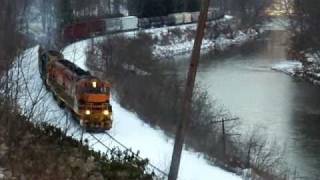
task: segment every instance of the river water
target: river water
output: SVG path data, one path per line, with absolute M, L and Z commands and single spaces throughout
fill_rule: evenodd
M 313 178 L 307 179 L 320 179 L 320 88 L 309 83 L 297 80 L 285 74 L 270 69 L 273 65 L 286 60 L 286 50 L 289 44 L 289 32 L 282 30 L 274 30 L 269 32 L 264 37 L 236 51 L 224 56 L 215 56 L 202 58 L 198 71 L 197 78 L 198 83 L 208 92 L 211 98 L 217 100 L 217 103 L 221 105 L 233 114 L 241 119 L 241 125 L 238 130 L 243 134 L 254 129 L 256 129 L 271 141 L 275 140 L 280 146 L 286 148 L 285 158 L 291 169 L 295 169 L 304 177 L 308 176 Z

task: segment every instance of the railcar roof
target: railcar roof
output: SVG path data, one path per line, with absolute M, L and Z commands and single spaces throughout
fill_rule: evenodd
M 70 70 L 75 73 L 79 76 L 91 76 L 91 74 L 87 71 L 84 70 L 77 66 L 73 63 L 67 60 L 63 59 L 58 61 L 65 66 Z

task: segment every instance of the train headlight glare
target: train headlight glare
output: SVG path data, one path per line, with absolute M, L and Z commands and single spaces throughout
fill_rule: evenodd
M 109 111 L 108 110 L 104 110 L 103 113 L 103 114 L 107 116 L 108 114 L 109 116 Z
M 91 113 L 91 111 L 90 110 L 86 110 L 85 113 L 86 115 L 90 115 Z
M 92 83 L 93 88 L 96 88 L 97 87 L 97 83 L 98 82 L 94 81 Z

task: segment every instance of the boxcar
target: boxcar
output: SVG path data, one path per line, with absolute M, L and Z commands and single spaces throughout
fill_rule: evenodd
M 186 24 L 191 23 L 192 22 L 192 18 L 191 13 L 185 12 L 184 14 L 183 12 L 184 22 Z
M 138 18 L 135 16 L 128 16 L 126 17 L 122 17 L 121 20 L 121 30 L 124 31 L 134 30 L 138 29 Z
M 192 22 L 197 22 L 200 14 L 199 12 L 191 12 L 191 16 Z
M 146 28 L 150 28 L 151 26 L 150 20 L 147 18 L 139 18 L 138 23 L 139 28 L 146 29 Z
M 114 32 L 121 31 L 122 27 L 121 20 L 121 18 L 108 18 L 106 19 L 105 20 L 105 24 L 107 32 Z
M 158 28 L 159 27 L 163 26 L 163 22 L 161 18 L 159 17 L 152 17 L 151 19 L 150 17 L 151 26 L 154 27 Z
M 169 17 L 174 19 L 175 21 L 175 25 L 179 25 L 184 23 L 184 18 L 183 13 L 176 13 L 172 14 L 169 14 Z
M 78 40 L 84 39 L 101 34 L 105 33 L 106 30 L 104 21 L 100 19 L 96 20 L 91 20 L 83 22 L 79 22 L 69 25 L 66 26 L 63 31 L 63 37 L 65 41 L 72 42 Z

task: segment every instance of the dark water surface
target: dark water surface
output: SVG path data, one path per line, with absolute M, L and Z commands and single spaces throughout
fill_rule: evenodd
M 200 64 L 197 80 L 208 92 L 212 98 L 222 105 L 234 115 L 241 118 L 242 124 L 238 131 L 244 133 L 255 128 L 260 128 L 260 132 L 271 140 L 276 140 L 278 144 L 287 148 L 285 155 L 288 162 L 292 168 L 297 170 L 303 176 L 312 176 L 312 179 L 320 179 L 320 88 L 308 83 L 297 80 L 285 74 L 271 70 L 271 67 L 275 64 L 286 60 L 286 50 L 289 43 L 288 31 L 274 31 L 269 32 L 265 37 L 228 56 L 203 58 Z

